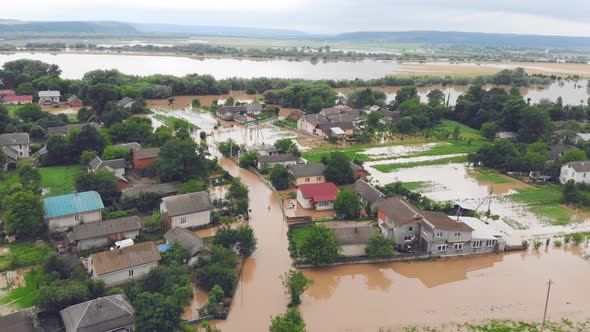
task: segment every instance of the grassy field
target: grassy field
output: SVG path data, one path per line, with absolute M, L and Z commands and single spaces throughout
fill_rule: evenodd
M 526 204 L 529 208 L 529 210 L 535 214 L 540 218 L 545 220 L 554 225 L 564 225 L 569 224 L 572 220 L 572 211 L 565 206 L 561 204 L 562 198 L 562 194 L 559 185 L 548 185 L 544 186 L 539 186 L 531 188 L 518 189 L 516 194 L 507 195 L 506 197 L 518 202 Z
M 39 168 L 41 175 L 41 186 L 44 188 L 49 188 L 50 190 L 46 196 L 54 196 L 72 193 L 76 192 L 75 183 L 76 176 L 81 173 L 81 167 L 78 165 L 72 165 L 70 166 L 65 166 L 43 167 Z
M 169 116 L 167 116 L 160 114 L 155 114 L 153 117 L 162 122 L 167 126 L 171 127 L 172 128 L 176 128 L 176 126 L 183 127 L 185 127 L 189 129 L 199 129 L 199 127 L 185 120 Z
M 303 239 L 308 231 L 309 228 L 307 227 L 299 227 L 301 228 L 296 228 L 292 229 L 292 236 L 293 240 L 296 244 L 297 247 L 300 247 L 302 243 Z
M 15 267 L 29 267 L 41 263 L 49 256 L 53 249 L 47 244 L 37 247 L 33 243 L 27 242 L 15 243 L 2 246 L 4 248 L 10 248 L 10 253 L 0 256 L 0 271 L 4 271 L 11 270 L 14 266 L 10 265 L 18 265 Z
M 410 168 L 422 166 L 440 165 L 452 163 L 464 163 L 468 161 L 466 156 L 456 156 L 454 157 L 444 158 L 433 160 L 414 162 L 399 163 L 379 165 L 372 166 L 376 169 L 382 172 L 387 173 L 391 172 L 398 169 L 406 168 Z
M 26 273 L 24 277 L 25 281 L 25 287 L 19 288 L 12 291 L 6 296 L 0 299 L 0 303 L 6 304 L 11 302 L 11 306 L 17 309 L 21 309 L 28 308 L 35 305 L 38 294 L 38 286 L 41 279 L 43 273 L 41 268 L 36 268 Z
M 470 173 L 478 180 L 483 182 L 487 182 L 497 184 L 512 183 L 515 181 L 507 177 L 502 176 L 493 170 L 485 168 L 476 168 Z
M 402 187 L 406 188 L 407 190 L 414 191 L 418 191 L 431 185 L 431 182 L 427 181 L 416 181 L 414 182 L 404 182 L 402 183 Z
M 483 138 L 480 134 L 478 130 L 475 129 L 455 121 L 443 119 L 441 125 L 436 128 L 441 128 L 446 130 L 452 133 L 455 129 L 458 125 L 460 129 L 460 137 L 468 139 L 477 140 L 483 140 Z

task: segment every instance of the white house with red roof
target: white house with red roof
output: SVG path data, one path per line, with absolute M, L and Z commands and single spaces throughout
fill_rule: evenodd
M 338 189 L 334 183 L 327 183 L 300 184 L 297 194 L 297 200 L 304 209 L 327 210 L 332 210 L 338 193 Z

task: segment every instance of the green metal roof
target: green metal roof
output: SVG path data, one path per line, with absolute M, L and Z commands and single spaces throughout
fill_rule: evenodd
M 102 209 L 105 209 L 100 195 L 95 191 L 87 191 L 78 193 L 45 198 L 43 202 L 44 205 L 45 217 L 50 218 L 69 215 Z

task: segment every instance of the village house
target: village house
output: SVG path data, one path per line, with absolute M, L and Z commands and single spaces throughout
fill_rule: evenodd
M 423 217 L 420 210 L 404 199 L 397 197 L 391 197 L 381 202 L 377 205 L 378 225 L 381 230 L 383 235 L 394 240 L 398 244 L 410 243 L 416 240 L 420 232 L 420 221 Z
M 165 225 L 166 229 L 170 229 L 177 227 L 187 228 L 200 226 L 208 224 L 211 219 L 211 213 L 214 208 L 208 193 L 204 191 L 199 192 L 187 193 L 187 194 L 172 196 L 162 198 L 160 210 L 165 220 Z
M 0 134 L 0 145 L 3 151 L 10 161 L 14 163 L 21 159 L 29 158 L 30 138 L 28 133 L 12 133 L 8 134 Z
M 90 122 L 88 123 L 68 124 L 63 126 L 49 127 L 47 129 L 47 134 L 50 135 L 57 135 L 66 136 L 73 130 L 80 130 L 85 126 L 91 126 L 98 130 L 100 129 L 100 125 L 94 122 Z
M 297 122 L 297 128 L 302 131 L 309 134 L 315 134 L 317 126 L 320 124 L 329 122 L 326 116 L 318 114 L 309 114 L 301 117 Z
M 577 136 L 578 132 L 575 131 L 570 129 L 559 129 L 552 132 L 552 138 L 555 143 L 566 144 L 577 144 L 578 142 L 581 138 Z
M 135 102 L 136 101 L 132 98 L 128 97 L 125 97 L 116 103 L 120 106 L 126 109 L 130 109 L 133 105 Z
M 144 242 L 119 249 L 111 250 L 93 254 L 89 256 L 88 261 L 89 273 L 93 279 L 99 279 L 104 281 L 106 286 L 109 287 L 122 284 L 130 280 L 142 278 L 146 274 L 154 267 L 158 265 L 158 263 L 161 258 L 156 246 L 153 242 Z
M 12 96 L 16 95 L 16 92 L 13 90 L 0 90 L 0 96 L 4 97 L 5 96 Z
M 67 100 L 67 105 L 70 107 L 82 107 L 83 105 L 83 101 L 75 95 L 71 95 Z
M 355 126 L 350 120 L 349 122 L 330 122 L 318 124 L 315 131 L 315 134 L 322 137 L 339 136 L 343 137 L 346 136 L 354 136 Z
M 265 165 L 270 168 L 274 167 L 276 165 L 290 166 L 298 163 L 299 158 L 290 153 L 285 153 L 287 154 L 266 155 L 258 157 L 257 168 L 260 169 Z
M 322 225 L 324 225 L 332 231 L 338 244 L 339 244 L 342 249 L 341 255 L 345 257 L 365 256 L 365 250 L 372 234 L 379 233 L 379 232 L 376 228 L 372 226 L 371 222 L 347 221 L 338 221 L 336 222 L 322 222 Z
M 297 109 L 295 110 L 294 110 L 288 115 L 286 119 L 292 121 L 297 121 L 306 114 L 301 110 Z
M 137 150 L 132 150 L 132 163 L 134 169 L 144 169 L 149 167 L 156 161 L 159 156 L 160 148 L 158 147 L 154 147 L 150 148 L 144 148 Z
M 62 331 L 58 316 L 52 313 L 45 312 L 41 312 L 35 307 L 30 307 L 28 308 L 19 310 L 15 312 L 4 314 L 0 316 L 0 332 L 43 332 Z
M 178 227 L 174 227 L 164 234 L 165 239 L 167 244 L 170 245 L 177 243 L 185 249 L 189 255 L 188 264 L 193 266 L 198 260 L 198 253 L 199 253 L 209 248 L 208 247 L 202 238 L 190 231 L 184 228 Z
M 565 184 L 567 181 L 572 180 L 577 183 L 590 183 L 590 161 L 573 161 L 565 164 L 561 167 L 560 176 L 559 180 L 561 184 Z
M 371 215 L 375 215 L 377 212 L 377 205 L 387 197 L 374 187 L 362 179 L 358 179 L 351 187 L 351 190 L 359 196 L 361 204 L 365 207 L 367 214 Z
M 303 209 L 325 210 L 332 210 L 338 193 L 338 189 L 334 183 L 329 182 L 327 183 L 301 184 L 297 192 L 297 200 Z
M 135 330 L 134 316 L 133 318 L 134 309 L 125 296 L 121 294 L 111 295 L 112 296 L 101 297 L 88 301 L 70 306 L 60 312 L 61 317 L 64 324 L 65 332 L 102 332 L 104 331 L 131 332 Z
M 505 251 L 506 241 L 502 233 L 492 226 L 477 218 L 461 216 L 460 217 L 452 216 L 448 217 L 465 224 L 473 229 L 471 236 L 471 240 L 464 249 L 464 254 L 473 254 L 486 253 L 501 252 Z
M 367 181 L 369 173 L 368 172 L 364 167 L 360 166 L 353 162 L 351 162 L 351 168 L 352 168 L 354 173 L 354 177 L 357 179 L 362 179 L 366 181 Z
M 256 144 L 246 148 L 245 150 L 248 152 L 252 152 L 253 151 L 258 152 L 260 156 L 278 155 L 280 152 L 278 148 L 277 148 L 273 145 L 263 143 L 261 144 Z
M 60 100 L 60 95 L 61 97 L 60 91 L 39 91 L 38 94 L 39 100 L 39 104 L 43 107 L 55 107 L 59 106 Z
M 463 222 L 454 220 L 450 218 L 445 214 L 440 212 L 432 212 L 426 211 L 422 213 L 423 218 L 420 221 L 421 230 L 419 246 L 421 251 L 438 256 L 464 255 L 473 252 L 468 247 L 472 237 L 473 228 Z
M 216 110 L 216 114 L 220 119 L 228 121 L 233 121 L 244 122 L 247 118 L 244 116 L 251 114 L 257 115 L 261 113 L 264 109 L 264 105 L 257 103 L 251 103 L 238 106 L 221 106 Z M 241 117 L 242 121 L 239 121 Z
M 6 105 L 14 105 L 31 104 L 33 101 L 33 96 L 31 95 L 18 95 L 20 96 L 14 95 L 7 95 L 2 98 L 3 103 Z
M 143 193 L 156 193 L 162 196 L 167 196 L 174 195 L 180 190 L 181 184 L 180 182 L 170 182 L 166 183 L 162 183 L 145 186 L 139 187 L 134 187 L 126 189 L 122 191 L 122 197 L 135 197 Z
M 564 153 L 572 149 L 577 149 L 577 148 L 571 145 L 565 144 L 555 144 L 550 146 L 549 151 L 549 156 L 550 160 L 557 161 L 562 157 Z
M 67 233 L 67 238 L 70 245 L 78 251 L 82 251 L 92 249 L 106 247 L 115 242 L 125 239 L 134 239 L 138 236 L 142 226 L 140 220 L 137 216 L 130 216 L 100 222 L 88 223 L 73 226 L 71 231 Z
M 321 163 L 313 163 L 309 164 L 298 164 L 290 166 L 289 171 L 293 178 L 293 181 L 296 186 L 303 184 L 316 183 L 325 183 L 325 178 L 324 174 L 325 165 Z
M 101 213 L 104 207 L 101 197 L 96 191 L 87 191 L 78 193 L 64 195 L 45 198 L 43 201 L 44 213 L 44 219 L 47 221 L 49 230 L 52 233 L 63 232 L 74 226 L 84 223 L 90 223 L 102 221 Z
M 129 181 L 125 178 L 125 174 L 126 160 L 124 159 L 103 160 L 97 155 L 93 160 L 91 160 L 88 166 L 88 172 L 93 173 L 101 169 L 106 170 L 114 174 L 117 179 L 119 189 L 122 190 L 128 188 Z

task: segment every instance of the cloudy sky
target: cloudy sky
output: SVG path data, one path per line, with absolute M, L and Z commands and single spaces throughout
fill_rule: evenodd
M 590 36 L 590 1 L 586 0 L 396 0 L 167 0 L 57 0 L 43 1 L 43 6 L 38 5 L 42 0 L 21 0 L 11 3 L 10 18 L 5 11 L 1 18 L 28 20 L 111 20 L 146 23 L 166 23 L 196 25 L 213 25 L 294 29 L 312 33 L 331 33 L 355 31 L 394 31 L 417 30 L 466 31 L 583 36 Z

